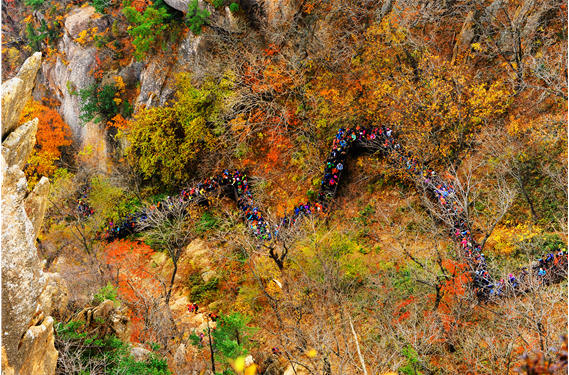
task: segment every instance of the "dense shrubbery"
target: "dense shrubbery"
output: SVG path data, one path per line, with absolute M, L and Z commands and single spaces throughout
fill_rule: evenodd
M 60 32 L 61 25 L 58 21 L 49 22 L 44 19 L 40 19 L 38 27 L 34 27 L 34 24 L 30 22 L 26 24 L 26 36 L 28 40 L 28 44 L 33 51 L 42 51 L 44 46 L 44 45 L 55 44 L 55 43 Z
M 109 180 L 107 176 L 101 175 L 95 175 L 90 180 L 90 191 L 87 199 L 90 205 L 97 208 L 97 216 L 114 221 L 119 221 L 122 217 L 135 212 L 142 207 L 140 200 L 131 192 L 116 186 Z
M 92 373 L 114 375 L 139 375 L 143 374 L 154 375 L 170 375 L 167 364 L 166 359 L 155 353 L 151 353 L 146 361 L 140 362 L 135 360 L 130 353 L 130 346 L 114 336 L 109 335 L 101 336 L 83 330 L 84 323 L 79 321 L 71 321 L 67 323 L 57 323 L 55 327 L 56 337 L 56 346 L 60 353 L 58 360 L 58 368 L 61 373 L 82 375 Z M 100 322 L 96 324 L 105 324 L 105 322 Z
M 199 348 L 208 348 L 215 356 L 216 361 L 220 362 L 222 366 L 223 374 L 231 374 L 233 369 L 238 373 L 242 373 L 244 369 L 243 360 L 253 346 L 252 336 L 258 329 L 248 326 L 251 318 L 238 313 L 231 313 L 231 314 L 219 316 L 215 329 L 205 329 L 200 335 L 193 333 L 190 337 L 191 343 Z M 208 339 L 211 334 L 211 341 Z
M 82 103 L 82 107 L 81 120 L 87 122 L 99 116 L 108 119 L 112 117 L 117 113 L 119 108 L 114 99 L 117 92 L 116 88 L 112 85 L 105 85 L 100 87 L 96 84 L 92 84 L 86 88 L 79 91 L 79 95 Z M 101 122 L 100 117 L 96 121 Z
M 98 12 L 101 14 L 103 14 L 105 13 L 105 9 L 111 4 L 111 0 L 92 0 L 91 3 L 92 5 L 96 10 Z
M 128 32 L 133 39 L 132 43 L 135 48 L 135 54 L 136 59 L 141 60 L 151 51 L 157 51 L 159 46 L 161 50 L 165 50 L 169 40 L 174 40 L 179 33 L 176 26 L 179 26 L 180 13 L 170 7 L 162 0 L 158 0 L 153 3 L 140 10 L 133 6 L 125 6 L 122 11 L 130 25 Z
M 81 113 L 80 117 L 82 121 L 87 122 L 92 120 L 96 122 L 101 122 L 105 123 L 113 118 L 118 114 L 125 118 L 131 116 L 133 109 L 129 102 L 124 99 L 125 87 L 121 77 L 117 76 L 112 84 L 96 82 L 89 86 L 79 91 L 79 96 L 81 100 Z
M 99 304 L 104 301 L 107 300 L 116 301 L 117 299 L 118 293 L 118 289 L 109 282 L 106 286 L 102 287 L 93 297 L 93 303 L 95 304 Z
M 188 6 L 188 11 L 186 15 L 186 19 L 190 29 L 195 35 L 199 35 L 202 31 L 202 27 L 206 24 L 208 19 L 210 15 L 209 11 L 199 8 L 198 4 L 198 0 L 191 0 Z
M 220 220 L 209 212 L 210 211 L 205 211 L 202 215 L 199 221 L 196 225 L 195 230 L 196 234 L 200 234 L 200 235 L 208 231 L 217 227 L 218 227 L 219 223 Z
M 211 301 L 215 295 L 217 291 L 219 280 L 217 277 L 213 277 L 206 282 L 203 279 L 200 273 L 196 273 L 191 275 L 188 281 L 188 285 L 190 289 L 190 294 L 189 296 L 191 300 L 196 302 L 201 303 L 205 301 Z
M 123 11 L 128 21 L 134 25 L 129 31 L 129 33 L 133 38 L 133 44 L 135 47 L 135 57 L 140 60 L 144 58 L 148 52 L 162 36 L 162 34 L 168 27 L 166 20 L 168 14 L 165 8 L 157 8 L 150 6 L 142 13 L 138 12 L 137 10 L 131 7 L 126 7 Z M 162 44 L 162 48 L 164 48 L 165 44 Z
M 45 0 L 24 0 L 24 4 L 31 7 L 36 10 L 38 9 L 44 4 Z
M 219 86 L 208 80 L 199 90 L 192 85 L 190 75 L 179 76 L 176 100 L 171 106 L 143 109 L 136 114 L 131 124 L 128 136 L 130 146 L 127 152 L 131 161 L 147 180 L 153 178 L 168 186 L 173 186 L 185 181 L 191 176 L 192 164 L 199 154 L 203 151 L 212 150 L 216 143 L 214 133 L 223 131 L 223 120 L 221 111 L 224 105 L 224 100 L 231 85 L 231 81 L 223 80 Z

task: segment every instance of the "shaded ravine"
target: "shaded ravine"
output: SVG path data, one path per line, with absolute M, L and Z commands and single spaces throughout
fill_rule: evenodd
M 279 240 L 279 230 L 294 225 L 298 219 L 304 216 L 328 211 L 331 201 L 335 198 L 348 156 L 356 150 L 362 150 L 383 155 L 390 163 L 407 174 L 414 182 L 417 188 L 426 192 L 427 196 L 436 203 L 435 207 L 447 223 L 451 223 L 452 238 L 458 243 L 461 250 L 460 258 L 468 265 L 473 287 L 478 297 L 485 300 L 530 291 L 536 286 L 562 282 L 567 276 L 567 252 L 561 251 L 549 254 L 519 271 L 516 277 L 512 272 L 505 278 L 498 279 L 490 275 L 482 248 L 472 235 L 470 225 L 451 183 L 447 182 L 431 169 L 423 165 L 416 157 L 405 151 L 395 138 L 391 129 L 384 126 L 371 128 L 357 127 L 350 129 L 339 128 L 332 144 L 332 149 L 325 163 L 324 172 L 319 192 L 315 199 L 296 207 L 293 212 L 272 225 L 264 218 L 261 211 L 256 205 L 249 187 L 247 175 L 239 170 L 232 171 L 224 170 L 219 176 L 206 179 L 193 188 L 181 191 L 177 197 L 169 197 L 153 206 L 126 217 L 119 223 L 109 222 L 103 231 L 102 236 L 106 241 L 123 238 L 138 231 L 145 225 L 141 225 L 154 210 L 164 209 L 178 201 L 207 204 L 211 195 L 216 192 L 226 195 L 235 200 L 243 218 L 247 222 L 252 235 L 261 241 Z

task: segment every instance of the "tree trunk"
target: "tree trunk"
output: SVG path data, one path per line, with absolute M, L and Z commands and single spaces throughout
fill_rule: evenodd
M 213 349 L 209 323 L 209 320 L 207 320 L 208 337 L 210 350 L 211 359 L 212 369 L 213 374 L 216 374 L 215 367 L 214 351 Z
M 174 269 L 172 275 L 170 282 L 169 289 L 166 298 L 166 303 L 169 307 L 169 303 L 171 296 L 171 294 L 177 271 L 177 261 L 172 263 L 174 264 Z
M 532 216 L 532 220 L 537 223 L 538 218 L 537 214 L 535 210 L 534 205 L 525 187 L 522 176 L 520 178 L 518 182 L 519 182 L 522 193 L 528 204 L 529 205 Z

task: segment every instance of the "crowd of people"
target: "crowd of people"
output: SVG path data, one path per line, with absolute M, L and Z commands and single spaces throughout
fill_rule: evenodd
M 91 189 L 87 186 L 80 190 L 79 198 L 76 201 L 76 208 L 77 214 L 83 217 L 87 217 L 91 216 L 94 212 L 94 211 L 89 205 L 87 201 L 90 190 Z
M 506 278 L 498 280 L 493 279 L 488 271 L 486 259 L 481 246 L 473 237 L 462 208 L 453 185 L 440 177 L 431 169 L 420 164 L 419 160 L 408 152 L 405 152 L 399 143 L 395 142 L 390 129 L 384 129 L 378 135 L 382 141 L 378 143 L 384 153 L 403 170 L 411 176 L 414 181 L 428 192 L 434 200 L 438 202 L 440 211 L 447 220 L 452 223 L 453 237 L 462 250 L 464 260 L 470 265 L 474 289 L 479 297 L 485 299 L 526 291 L 531 288 L 531 282 L 534 281 L 538 284 L 547 284 L 567 277 L 568 253 L 560 248 L 556 253 L 549 254 L 545 259 L 541 259 L 529 269 L 523 268 L 518 278 L 510 272 Z
M 221 191 L 236 200 L 239 209 L 252 234 L 260 240 L 267 241 L 277 238 L 279 231 L 284 227 L 294 225 L 303 216 L 326 211 L 331 200 L 335 197 L 348 156 L 353 148 L 358 147 L 381 152 L 400 169 L 404 171 L 436 201 L 441 212 L 452 225 L 452 236 L 462 249 L 463 257 L 470 267 L 474 286 L 479 296 L 486 298 L 503 294 L 506 286 L 511 290 L 522 290 L 529 274 L 548 282 L 555 273 L 566 275 L 567 253 L 562 251 L 554 254 L 549 254 L 539 267 L 532 267 L 517 278 L 513 274 L 509 274 L 506 280 L 494 280 L 488 272 L 486 260 L 481 247 L 474 239 L 453 185 L 439 176 L 431 169 L 421 164 L 417 157 L 405 151 L 395 139 L 391 128 L 384 126 L 369 128 L 357 126 L 353 128 L 340 128 L 333 141 L 331 151 L 325 162 L 324 170 L 319 192 L 315 200 L 296 206 L 291 214 L 272 225 L 263 216 L 261 209 L 257 207 L 253 198 L 246 174 L 238 170 L 231 172 L 226 169 L 219 176 L 206 179 L 193 188 L 181 190 L 178 199 L 192 201 L 198 204 L 208 204 L 208 196 L 216 191 Z M 126 217 L 119 223 L 110 222 L 104 230 L 104 238 L 111 240 L 124 237 L 135 232 L 137 222 L 147 219 L 147 212 L 143 211 Z M 163 203 L 159 203 L 147 209 L 160 209 Z

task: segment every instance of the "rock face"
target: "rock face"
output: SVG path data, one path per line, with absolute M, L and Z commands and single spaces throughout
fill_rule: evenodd
M 15 77 L 3 83 L 1 88 L 2 92 L 2 139 L 17 127 L 21 111 L 31 96 L 31 92 L 35 81 L 37 72 L 41 62 L 41 53 L 37 52 L 26 60 L 19 72 Z
M 21 112 L 25 104 L 17 95 L 17 93 L 23 92 L 24 86 L 23 81 L 17 77 L 15 77 L 3 83 L 1 88 L 2 94 L 2 138 L 14 129 L 18 121 L 18 117 L 12 117 Z M 8 112 L 7 108 L 15 108 L 16 110 Z
M 46 288 L 46 276 L 42 271 L 42 265 L 38 256 L 35 242 L 45 209 L 49 187 L 48 179 L 42 179 L 32 193 L 28 192 L 27 180 L 22 169 L 35 143 L 35 137 L 37 130 L 37 119 L 18 127 L 19 113 L 30 96 L 36 75 L 41 63 L 41 54 L 35 54 L 27 60 L 16 77 L 4 83 L 10 90 L 2 92 L 2 106 L 3 121 L 7 127 L 2 131 L 6 138 L 2 145 L 2 154 L 0 158 L 2 187 L 2 211 L 3 215 L 1 243 L 2 247 L 2 335 L 3 369 L 13 370 L 15 374 L 54 374 L 58 355 L 54 347 L 53 320 L 49 315 L 50 311 L 40 304 L 40 296 Z
M 201 278 L 206 283 L 217 275 L 211 263 L 209 253 L 210 255 L 210 250 L 205 242 L 200 239 L 196 239 L 189 244 L 180 258 L 180 264 L 182 264 L 179 269 L 181 274 L 185 273 L 185 268 L 189 266 L 199 270 Z
M 2 142 L 2 155 L 8 166 L 15 166 L 19 169 L 23 169 L 27 159 L 35 144 L 35 135 L 38 129 L 38 119 L 34 119 L 20 126 L 10 133 L 6 139 Z
M 67 311 L 67 306 L 69 299 L 69 292 L 65 280 L 57 273 L 44 273 L 46 280 L 46 285 L 42 293 L 39 298 L 39 303 L 45 311 L 57 316 L 63 316 Z
M 50 190 L 50 186 L 48 178 L 43 176 L 26 199 L 25 204 L 25 209 L 27 214 L 31 221 L 34 228 L 34 238 L 38 236 L 48 204 L 47 198 Z
M 130 349 L 130 354 L 136 361 L 141 362 L 146 361 L 152 352 L 139 345 L 135 345 Z
M 148 64 L 142 72 L 141 77 L 141 84 L 140 93 L 136 100 L 135 107 L 144 106 L 148 107 L 162 104 L 163 100 L 160 99 L 163 87 L 168 77 L 170 68 L 168 62 L 159 57 L 154 57 Z
M 188 11 L 188 7 L 190 2 L 190 0 L 165 0 L 165 3 L 175 9 L 185 13 Z
M 142 71 L 140 75 L 140 92 L 135 103 L 135 108 L 142 106 L 152 107 L 150 106 L 164 105 L 166 101 L 172 98 L 174 93 L 175 76 L 177 72 L 191 71 L 194 76 L 199 77 L 200 73 L 199 65 L 201 64 L 200 57 L 200 51 L 206 48 L 204 40 L 199 36 L 194 36 L 190 31 L 180 43 L 177 55 L 173 59 L 173 61 L 168 61 L 161 57 L 153 57 L 148 63 Z
M 53 328 L 54 321 L 52 317 L 48 316 L 38 325 L 33 326 L 28 329 L 22 339 L 22 343 L 20 349 L 21 352 L 27 353 L 27 359 L 23 362 L 19 372 L 21 374 L 54 374 L 58 356 L 58 352 L 55 350 Z
M 300 366 L 294 367 L 291 365 L 289 365 L 284 372 L 283 375 L 308 375 L 309 373 L 306 369 Z
M 94 46 L 85 46 L 76 41 L 81 31 L 95 27 L 103 31 L 108 25 L 106 19 L 99 17 L 92 6 L 86 6 L 72 10 L 67 16 L 64 25 L 65 32 L 58 46 L 58 50 L 62 52 L 64 57 L 58 56 L 54 63 L 44 64 L 42 71 L 48 87 L 55 96 L 61 103 L 59 111 L 65 121 L 70 127 L 76 140 L 82 139 L 84 130 L 79 117 L 81 112 L 80 100 L 77 94 L 80 90 L 85 88 L 94 83 L 94 78 L 90 73 L 96 63 L 96 51 Z
M 112 300 L 106 300 L 94 307 L 87 307 L 73 317 L 73 320 L 84 322 L 84 328 L 89 329 L 92 333 L 94 329 L 99 331 L 100 336 L 104 336 L 106 334 L 113 334 L 124 341 L 127 341 L 130 334 L 128 322 L 128 318 L 124 309 L 116 306 Z
M 470 46 L 473 41 L 475 37 L 475 11 L 470 11 L 467 15 L 464 22 L 453 51 L 453 61 L 457 58 L 459 54 L 463 54 L 469 50 Z

